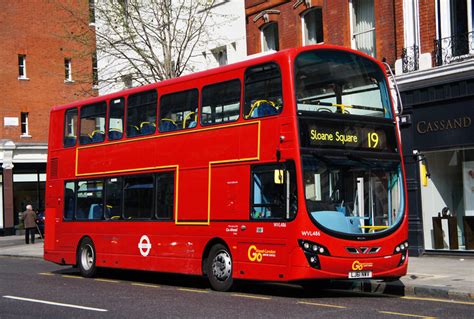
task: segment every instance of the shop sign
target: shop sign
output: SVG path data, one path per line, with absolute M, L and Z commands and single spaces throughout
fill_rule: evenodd
M 456 146 L 466 146 L 474 144 L 474 112 L 473 101 L 460 101 L 452 102 L 447 105 L 414 109 L 413 113 L 415 142 L 413 147 L 420 150 L 438 149 Z

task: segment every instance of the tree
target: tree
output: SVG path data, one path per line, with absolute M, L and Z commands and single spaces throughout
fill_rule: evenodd
M 212 9 L 217 0 L 90 0 L 91 6 L 89 16 L 75 11 L 70 1 L 56 0 L 61 7 L 68 12 L 72 20 L 79 19 L 84 23 L 83 32 L 67 35 L 76 41 L 85 42 L 95 40 L 95 52 L 88 52 L 98 65 L 100 70 L 99 81 L 101 88 L 113 86 L 122 81 L 142 85 L 180 76 L 184 73 L 193 71 L 192 60 L 203 52 L 206 44 L 210 39 L 211 22 Z

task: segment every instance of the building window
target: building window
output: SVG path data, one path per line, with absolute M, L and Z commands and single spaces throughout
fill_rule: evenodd
M 70 58 L 66 58 L 64 59 L 65 73 L 65 82 L 72 82 L 72 71 L 71 66 L 72 68 L 72 63 Z
M 323 42 L 323 30 L 322 9 L 320 8 L 314 8 L 304 13 L 302 17 L 302 24 L 303 28 L 302 32 L 303 36 L 303 45 L 309 45 Z
M 122 82 L 123 80 L 124 86 L 124 87 L 128 89 L 133 87 L 133 76 L 130 74 L 126 74 L 128 75 L 122 75 L 121 78 Z
M 214 57 L 220 66 L 226 65 L 228 64 L 227 53 L 227 48 L 224 46 L 215 49 L 211 51 Z
M 95 23 L 95 0 L 89 0 L 89 23 L 90 25 L 94 25 Z
M 262 51 L 268 51 L 272 50 L 277 51 L 279 50 L 279 43 L 278 24 L 274 22 L 268 24 L 263 27 L 261 31 L 262 39 Z
M 19 79 L 27 79 L 26 70 L 26 55 L 18 55 L 19 76 Z
M 28 112 L 21 112 L 21 135 L 24 136 L 29 136 L 28 121 Z
M 352 0 L 351 3 L 352 36 L 352 47 L 355 49 L 375 57 L 376 53 L 375 36 L 375 25 L 374 4 L 374 0 Z
M 97 58 L 97 54 L 95 51 L 92 57 L 92 80 L 93 88 L 96 89 L 98 88 L 99 81 L 98 76 L 98 67 Z

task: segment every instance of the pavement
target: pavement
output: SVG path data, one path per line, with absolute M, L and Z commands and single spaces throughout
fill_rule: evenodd
M 408 274 L 397 281 L 391 282 L 383 282 L 375 280 L 358 280 L 332 281 L 330 288 L 334 289 L 377 294 L 386 294 L 411 297 L 430 298 L 474 302 L 474 256 L 435 256 L 430 255 L 419 257 L 409 257 Z M 35 244 L 26 245 L 24 242 L 24 236 L 6 236 L 0 238 L 0 256 L 4 256 L 38 258 L 43 258 L 43 239 L 36 239 Z

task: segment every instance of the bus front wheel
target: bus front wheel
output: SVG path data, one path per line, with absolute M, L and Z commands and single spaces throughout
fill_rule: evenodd
M 228 248 L 221 244 L 215 244 L 211 249 L 209 255 L 207 266 L 207 272 L 209 279 L 210 284 L 213 289 L 217 291 L 227 291 L 231 288 L 233 283 L 232 272 L 232 258 L 228 249 Z
M 81 242 L 78 250 L 77 257 L 77 265 L 79 269 L 82 276 L 89 278 L 94 276 L 96 272 L 96 255 L 95 248 L 93 242 L 90 238 L 86 237 Z

